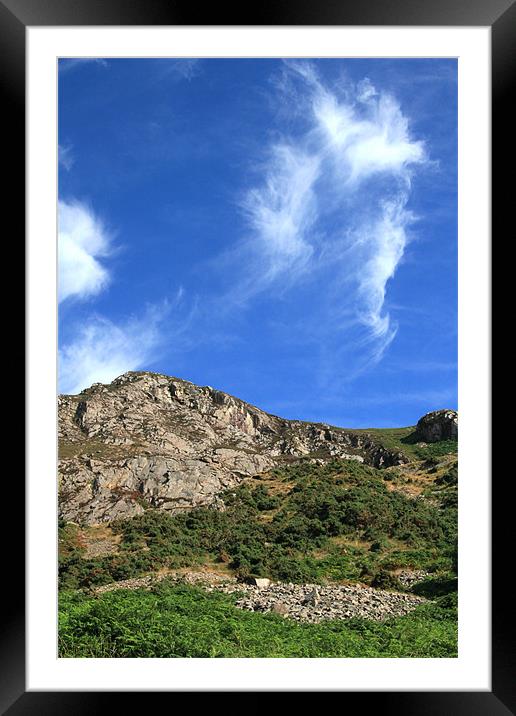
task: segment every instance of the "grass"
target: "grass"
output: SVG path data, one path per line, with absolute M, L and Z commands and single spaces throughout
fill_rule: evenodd
M 415 435 L 415 425 L 401 428 L 375 428 L 352 431 L 358 433 L 368 433 L 381 445 L 388 450 L 397 451 L 401 451 L 410 460 L 425 460 L 440 457 L 445 455 L 457 453 L 458 444 L 456 440 L 445 440 L 433 443 L 425 443 L 417 441 Z
M 100 440 L 90 439 L 83 439 L 76 442 L 68 441 L 63 439 L 59 441 L 58 455 L 60 459 L 71 458 L 81 455 L 88 455 L 97 459 L 107 458 L 112 460 L 119 458 L 125 458 L 132 454 L 138 454 L 144 446 L 139 441 L 129 445 L 118 446 L 106 443 Z
M 393 657 L 416 658 L 456 657 L 457 651 L 456 607 L 452 596 L 442 597 L 434 603 L 422 605 L 406 616 L 381 622 L 356 619 L 345 621 L 330 621 L 317 624 L 300 624 L 273 614 L 260 614 L 239 610 L 234 605 L 237 596 L 205 592 L 198 588 L 189 586 L 173 586 L 164 582 L 152 590 L 122 591 L 108 593 L 98 597 L 89 597 L 76 592 L 62 592 L 59 602 L 59 657 L 122 658 L 315 658 L 319 657 L 364 658 Z
M 411 449 L 406 446 L 412 444 L 405 441 L 415 432 L 415 426 L 409 426 L 400 428 L 383 428 L 357 429 L 353 432 L 360 433 L 368 433 L 379 443 L 385 448 L 394 451 L 401 451 L 411 454 Z

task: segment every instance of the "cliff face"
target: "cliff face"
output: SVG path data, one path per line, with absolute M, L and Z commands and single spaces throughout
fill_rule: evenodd
M 147 505 L 175 512 L 201 505 L 218 503 L 218 493 L 248 477 L 269 470 L 282 462 L 308 458 L 326 461 L 334 457 L 357 460 L 378 467 L 395 465 L 407 461 L 402 453 L 387 450 L 366 433 L 359 433 L 323 424 L 287 420 L 269 414 L 238 399 L 209 387 L 201 387 L 179 379 L 152 373 L 129 372 L 107 385 L 95 384 L 77 396 L 59 395 L 59 513 L 64 520 L 93 524 L 140 514 Z

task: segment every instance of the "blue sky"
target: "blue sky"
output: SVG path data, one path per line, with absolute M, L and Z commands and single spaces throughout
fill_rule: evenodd
M 277 415 L 353 427 L 410 425 L 428 410 L 457 406 L 457 65 L 453 59 L 326 59 L 322 60 L 228 59 L 104 59 L 59 61 L 59 390 L 74 393 L 96 381 L 108 382 L 127 370 L 153 370 L 224 390 Z

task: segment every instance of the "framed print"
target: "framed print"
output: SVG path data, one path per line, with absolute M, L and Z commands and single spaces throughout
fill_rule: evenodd
M 106 709 L 112 692 L 151 692 L 338 691 L 387 711 L 406 713 L 515 713 L 514 662 L 503 581 L 508 540 L 508 505 L 491 474 L 491 235 L 510 203 L 500 170 L 513 140 L 507 103 L 514 83 L 515 8 L 509 0 L 471 5 L 370 2 L 360 9 L 281 5 L 240 16 L 208 11 L 200 23 L 190 10 L 165 2 L 47 2 L 0 0 L 6 132 L 15 147 L 26 147 L 26 175 L 19 156 L 12 163 L 9 203 L 26 219 L 27 333 L 26 563 L 17 538 L 8 557 L 9 587 L 2 642 L 2 708 L 7 714 L 88 712 Z

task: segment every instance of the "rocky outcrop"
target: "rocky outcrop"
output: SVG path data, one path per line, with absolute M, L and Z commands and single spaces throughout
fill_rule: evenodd
M 368 433 L 350 431 L 328 425 L 287 420 L 270 414 L 209 386 L 201 387 L 176 378 L 147 372 L 128 372 L 109 384 L 95 384 L 80 394 L 59 396 L 59 513 L 64 520 L 92 524 L 137 515 L 150 506 L 174 512 L 210 504 L 224 508 L 217 495 L 223 490 L 237 484 L 243 479 L 269 470 L 277 465 L 305 457 L 324 462 L 332 458 L 353 459 L 378 467 L 387 467 L 405 462 L 403 453 L 386 449 Z
M 458 440 L 458 415 L 457 411 L 445 409 L 431 412 L 422 417 L 417 423 L 415 439 L 423 442 L 430 443 L 437 442 L 443 440 Z

